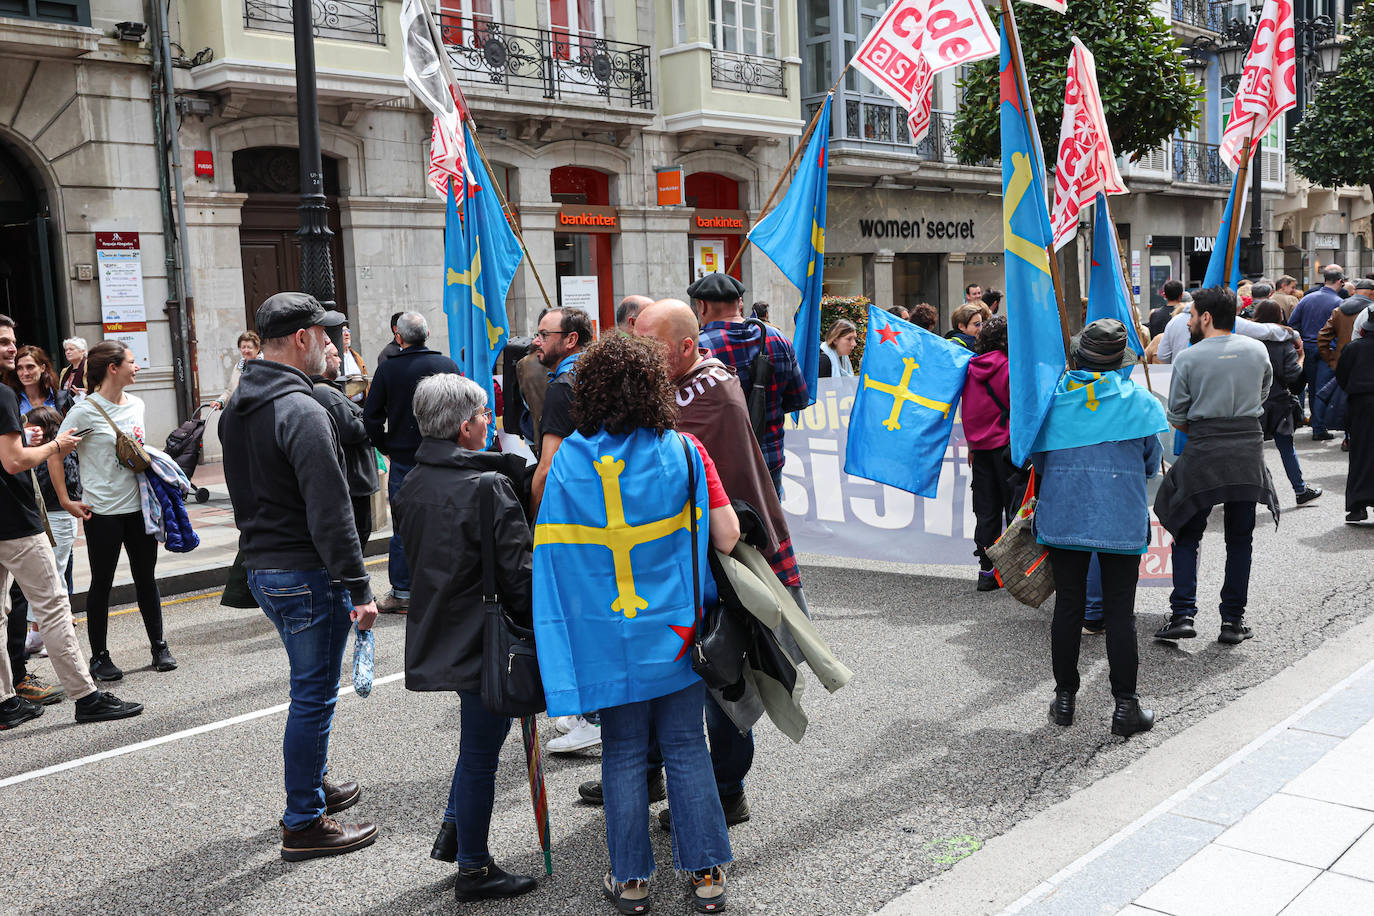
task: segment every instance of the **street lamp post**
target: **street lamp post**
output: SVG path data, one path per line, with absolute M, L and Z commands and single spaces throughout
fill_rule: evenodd
M 301 291 L 311 294 L 327 308 L 334 308 L 335 290 L 330 245 L 333 234 L 328 225 L 328 211 L 324 190 L 314 47 L 313 0 L 293 0 L 293 28 L 295 49 L 299 160 L 301 185 L 300 224 L 297 234 L 301 244 L 300 281 Z

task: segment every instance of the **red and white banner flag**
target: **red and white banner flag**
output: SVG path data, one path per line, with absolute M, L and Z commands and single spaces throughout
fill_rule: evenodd
M 1066 12 L 1067 0 L 1027 0 L 1027 2 L 1042 6 L 1062 14 Z
M 1064 107 L 1055 172 L 1054 206 L 1050 217 L 1056 251 L 1076 235 L 1080 211 L 1093 201 L 1098 191 L 1108 195 L 1126 193 L 1127 189 L 1120 174 L 1111 142 L 1097 81 L 1094 55 L 1074 36 L 1067 76 Z
M 908 110 L 912 144 L 919 142 L 929 128 L 935 74 L 949 68 L 995 56 L 999 53 L 998 34 L 980 0 L 898 0 L 879 21 L 855 54 L 850 64 Z
M 434 113 L 428 179 L 441 198 L 448 199 L 448 179 L 453 177 L 459 206 L 464 202 L 464 177 L 467 172 L 462 122 L 466 114 L 463 95 L 441 57 L 448 52 L 436 40 L 430 12 L 426 0 L 404 0 L 401 11 L 403 66 L 405 80 L 417 98 Z
M 437 115 L 433 117 L 428 181 L 441 197 L 447 199 L 449 180 L 453 181 L 455 195 L 460 204 L 465 200 L 465 172 L 463 126 L 454 118 Z
M 1255 145 L 1278 117 L 1296 104 L 1296 57 L 1293 0 L 1265 0 L 1252 44 L 1246 58 L 1240 82 L 1218 153 L 1233 172 L 1238 170 L 1242 152 L 1248 140 L 1252 152 Z

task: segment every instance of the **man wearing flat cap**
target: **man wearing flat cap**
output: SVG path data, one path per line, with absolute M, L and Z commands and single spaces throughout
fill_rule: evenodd
M 282 822 L 281 858 L 291 861 L 350 852 L 372 844 L 378 831 L 373 824 L 341 825 L 327 815 L 356 804 L 361 791 L 356 783 L 325 780 L 327 751 L 343 655 L 353 620 L 360 629 L 370 629 L 377 614 L 351 509 L 338 434 L 328 412 L 314 398 L 310 376 L 324 374 L 329 343 L 325 328 L 342 324 L 344 315 L 326 311 L 314 297 L 300 292 L 282 292 L 270 297 L 256 312 L 256 328 L 263 341 L 261 359 L 248 362 L 220 422 L 224 451 L 224 473 L 240 535 L 240 546 L 251 592 L 281 636 L 290 664 L 291 699 L 283 746 L 287 803 Z
M 807 388 L 790 341 L 772 326 L 746 323 L 743 314 L 745 285 L 726 274 L 712 273 L 694 282 L 687 291 L 701 319 L 700 346 L 735 372 L 748 402 L 753 390 L 751 364 L 762 352 L 772 365 L 772 375 L 765 385 L 765 405 L 763 428 L 755 431 L 775 488 L 781 496 L 781 474 L 784 461 L 783 444 L 783 421 L 786 413 L 805 408 L 809 401 Z

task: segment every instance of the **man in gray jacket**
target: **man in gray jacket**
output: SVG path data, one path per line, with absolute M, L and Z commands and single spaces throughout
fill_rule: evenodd
M 287 805 L 282 821 L 281 858 L 292 861 L 351 852 L 374 843 L 378 831 L 374 824 L 341 825 L 327 815 L 355 804 L 361 794 L 357 782 L 334 783 L 323 778 L 343 655 L 353 620 L 361 630 L 371 628 L 377 613 L 354 524 L 337 433 L 327 411 L 314 398 L 309 376 L 324 373 L 328 341 L 324 328 L 332 319 L 314 297 L 295 291 L 271 296 L 256 312 L 256 328 L 263 341 L 262 358 L 248 363 L 219 423 L 224 443 L 224 473 L 240 535 L 240 546 L 252 594 L 278 631 L 290 663 L 291 700 L 283 745 Z

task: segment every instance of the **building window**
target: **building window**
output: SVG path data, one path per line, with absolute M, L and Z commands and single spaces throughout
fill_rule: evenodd
M 473 43 L 470 39 L 484 39 L 490 32 L 489 25 L 501 23 L 500 5 L 494 0 L 438 0 L 436 10 L 445 42 L 462 46 L 467 46 Z
M 548 0 L 549 19 L 552 30 L 560 34 L 580 38 L 596 39 L 604 37 L 604 20 L 601 0 Z
M 89 27 L 91 23 L 90 7 L 89 0 L 0 0 L 0 16 L 60 23 Z
M 673 0 L 673 32 L 675 44 L 680 45 L 687 43 L 687 25 L 686 0 Z
M 776 0 L 711 0 L 710 32 L 712 46 L 718 50 L 737 52 L 764 57 L 777 57 L 777 37 Z

